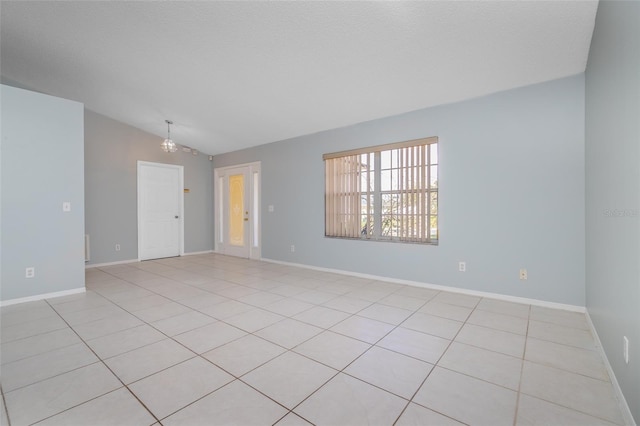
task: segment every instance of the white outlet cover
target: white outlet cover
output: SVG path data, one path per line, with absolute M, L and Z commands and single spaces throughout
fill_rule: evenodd
M 63 211 L 66 212 L 70 212 L 71 210 L 71 202 L 70 202 L 66 201 L 68 202 L 63 202 Z
M 273 205 L 269 205 L 268 208 L 268 212 L 274 212 L 274 207 Z

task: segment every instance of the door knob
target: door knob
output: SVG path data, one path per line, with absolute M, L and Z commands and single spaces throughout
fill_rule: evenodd
M 177 215 L 173 217 L 177 218 L 175 219 L 177 219 L 180 217 Z

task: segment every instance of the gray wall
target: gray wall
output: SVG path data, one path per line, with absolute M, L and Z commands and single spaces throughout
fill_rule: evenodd
M 185 253 L 213 250 L 212 225 L 213 221 L 212 192 L 213 171 L 208 155 L 201 153 L 196 156 L 179 150 L 175 153 L 165 153 L 160 148 L 161 138 L 94 112 L 85 110 L 85 171 L 86 233 L 90 235 L 91 247 L 91 259 L 89 264 L 96 264 L 137 259 L 137 160 L 184 165 L 184 184 L 191 191 L 184 194 L 185 243 Z M 172 132 L 173 139 L 179 144 L 177 133 Z M 115 251 L 115 244 L 120 244 L 121 250 Z
M 3 85 L 1 91 L 1 276 L 0 297 L 2 301 L 75 289 L 84 288 L 84 235 L 83 104 Z M 25 279 L 26 267 L 35 267 L 35 278 Z M 71 202 L 71 212 L 63 212 L 62 204 L 67 201 Z
M 274 143 L 214 157 L 214 168 L 258 160 L 262 162 L 262 254 L 265 258 L 502 294 L 584 306 L 584 74 L 501 93 L 459 103 L 436 107 Z M 440 241 L 439 246 L 341 240 L 324 238 L 324 176 L 323 153 L 413 139 L 437 135 L 440 139 L 439 201 Z M 528 268 L 528 281 L 519 281 L 519 268 Z M 458 273 L 458 261 L 467 261 L 467 273 Z M 290 253 L 290 244 L 296 244 L 296 253 Z M 267 205 L 274 205 L 275 211 L 268 213 Z
M 636 422 L 640 422 L 640 2 L 600 1 L 586 74 L 586 286 L 587 308 L 597 330 L 605 351 Z M 630 339 L 630 362 L 625 364 L 622 355 L 623 335 Z

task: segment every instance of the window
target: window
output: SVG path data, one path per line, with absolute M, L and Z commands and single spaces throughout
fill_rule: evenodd
M 325 235 L 329 237 L 356 238 L 360 239 L 434 244 L 438 243 L 438 137 L 422 139 L 324 155 L 325 167 Z

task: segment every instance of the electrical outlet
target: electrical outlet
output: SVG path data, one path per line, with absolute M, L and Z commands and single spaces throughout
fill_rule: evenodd
M 292 253 L 295 252 L 295 245 L 291 245 L 290 248 L 290 250 Z
M 528 276 L 527 269 L 520 269 L 519 274 L 519 279 L 522 280 L 527 280 L 528 278 Z
M 120 251 L 121 247 L 120 244 L 115 244 L 115 251 Z
M 268 212 L 272 213 L 273 211 L 274 213 L 274 205 L 269 205 L 268 208 Z
M 33 267 L 27 267 L 25 271 L 25 277 L 28 278 L 33 278 L 35 275 L 35 268 Z
M 623 336 L 623 355 L 625 363 L 628 364 L 629 362 L 629 341 L 627 337 L 625 336 Z
M 67 202 L 63 202 L 63 212 L 70 212 L 71 210 L 71 202 L 65 201 Z
M 459 264 L 459 272 L 466 272 L 466 262 L 462 261 L 460 261 Z

